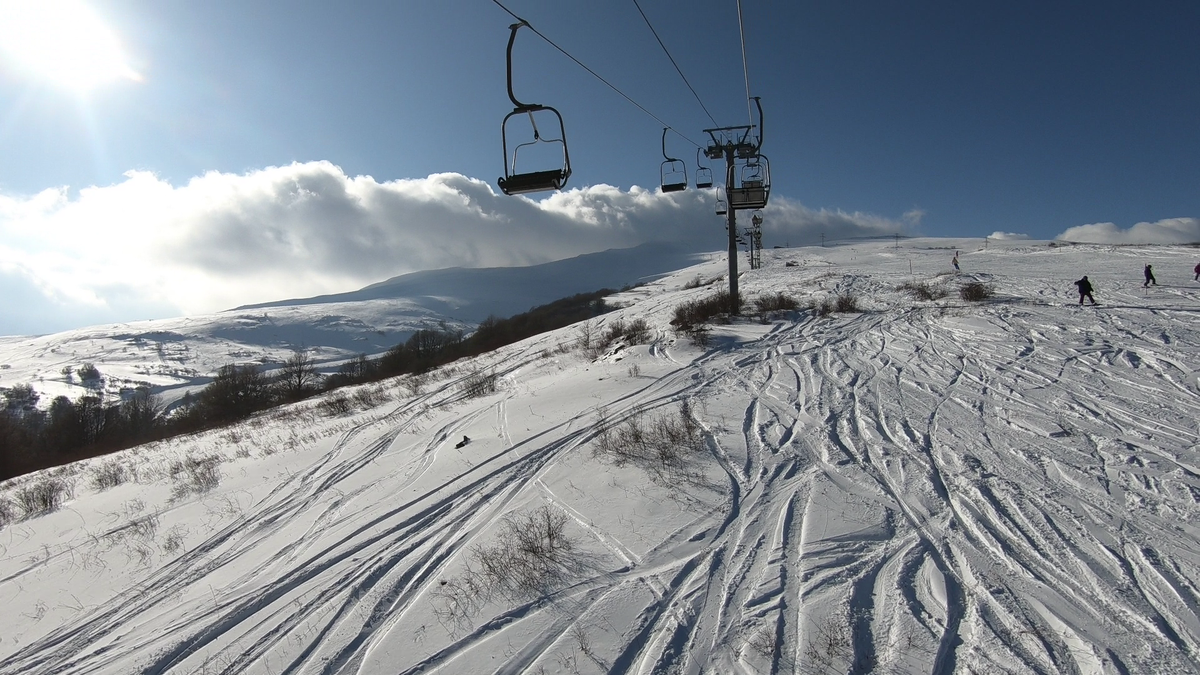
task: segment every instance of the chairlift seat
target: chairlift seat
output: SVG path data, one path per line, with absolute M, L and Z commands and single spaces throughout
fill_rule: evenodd
M 677 183 L 665 183 L 661 185 L 662 192 L 666 193 L 682 191 L 686 190 L 689 185 L 685 182 L 679 182 Z
M 569 174 L 562 170 L 547 170 L 541 171 L 511 175 L 506 178 L 502 177 L 498 179 L 498 185 L 503 192 L 508 195 L 513 195 L 552 190 L 560 190 L 565 183 Z
M 761 181 L 746 181 L 741 187 L 730 189 L 729 194 L 729 202 L 731 207 L 738 210 L 762 209 L 766 206 L 768 199 L 768 192 Z

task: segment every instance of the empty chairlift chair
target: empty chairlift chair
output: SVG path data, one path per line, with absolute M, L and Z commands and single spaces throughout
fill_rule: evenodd
M 562 116 L 553 107 L 519 102 L 515 97 L 512 86 L 512 49 L 518 29 L 529 24 L 523 21 L 510 26 L 511 32 L 507 50 L 508 94 L 514 105 L 513 111 L 506 115 L 502 124 L 502 139 L 505 158 L 505 176 L 498 179 L 498 185 L 505 194 L 512 195 L 562 189 L 571 173 L 571 169 Z M 562 155 L 561 167 L 555 166 L 539 170 L 519 172 L 517 161 L 519 152 L 522 148 L 533 147 L 543 148 L 560 146 Z M 528 117 L 533 139 L 516 144 L 510 156 L 508 151 L 510 128 L 510 120 L 522 117 Z M 557 138 L 547 138 L 539 131 L 538 119 L 553 133 L 557 126 Z M 537 159 L 545 161 L 545 157 L 539 154 Z
M 769 165 L 766 156 L 759 154 L 749 159 L 746 164 L 742 166 L 739 185 L 729 190 L 729 206 L 737 210 L 750 210 L 761 209 L 765 207 L 769 198 L 770 184 Z

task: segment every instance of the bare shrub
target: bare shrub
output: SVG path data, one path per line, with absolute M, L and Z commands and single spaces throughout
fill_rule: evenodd
M 685 302 L 675 307 L 673 318 L 670 323 L 680 332 L 685 332 L 694 326 L 707 323 L 717 318 L 723 318 L 728 321 L 730 306 L 730 294 L 726 289 L 714 295 L 704 299 Z M 740 296 L 737 300 L 737 306 L 739 313 L 742 303 Z
M 683 332 L 691 345 L 701 348 L 706 348 L 710 345 L 711 339 L 711 329 L 708 325 L 699 324 L 691 327 Z
M 93 381 L 101 379 L 101 373 L 95 365 L 91 363 L 86 363 L 79 367 L 77 372 L 81 380 L 86 381 Z
M 757 297 L 754 302 L 756 310 L 760 313 L 764 313 L 782 311 L 791 311 L 799 308 L 799 302 L 792 297 L 780 292 Z
M 346 414 L 352 411 L 352 406 L 349 398 L 339 391 L 328 393 L 321 401 L 320 406 L 326 415 L 331 416 L 336 416 Z
M 485 396 L 496 392 L 498 388 L 498 376 L 493 372 L 475 371 L 469 375 L 463 380 L 461 388 L 464 394 L 469 398 L 475 398 Z
M 190 494 L 201 494 L 209 492 L 219 486 L 221 478 L 219 466 L 221 458 L 215 455 L 199 456 L 188 455 L 185 459 L 173 462 L 170 468 L 170 475 L 175 482 L 173 493 L 176 498 L 184 497 Z
M 595 325 L 590 321 L 586 321 L 578 325 L 577 332 L 576 346 L 589 358 L 595 358 L 598 354 L 597 344 L 600 339 L 599 332 Z
M 808 637 L 804 654 L 813 662 L 820 665 L 824 670 L 831 670 L 840 662 L 849 660 L 851 655 L 852 639 L 850 626 L 846 620 L 831 616 L 818 623 L 813 631 Z
M 165 538 L 161 544 L 161 548 L 164 553 L 168 555 L 173 555 L 182 550 L 187 532 L 186 528 L 176 525 L 169 530 Z
M 826 317 L 834 311 L 834 304 L 828 299 L 822 299 L 820 302 L 814 301 L 809 303 L 809 310 L 819 317 Z
M 899 286 L 899 290 L 906 291 L 916 298 L 922 300 L 929 301 L 944 298 L 948 293 L 946 289 L 942 287 L 935 287 L 923 282 L 907 282 Z
M 352 396 L 354 403 L 365 409 L 373 408 L 391 399 L 383 388 L 371 386 L 372 387 L 361 387 Z
M 403 379 L 401 385 L 410 397 L 415 397 L 422 394 L 425 386 L 428 382 L 429 378 L 426 374 L 419 373 L 415 373 Z
M 683 287 L 684 290 L 688 290 L 698 288 L 707 285 L 712 282 L 705 281 L 699 274 L 697 276 L 685 283 Z
M 760 321 L 764 322 L 768 321 L 771 315 L 775 313 L 795 310 L 799 308 L 799 302 L 793 298 L 781 292 L 760 296 L 754 300 L 755 311 Z
M 640 318 L 632 320 L 627 326 L 623 336 L 628 344 L 643 344 L 649 342 L 651 338 L 651 332 L 648 323 L 643 319 Z
M 118 486 L 130 480 L 129 470 L 124 465 L 115 461 L 103 463 L 93 469 L 91 479 L 91 485 L 94 490 L 100 491 L 110 489 Z
M 12 501 L 5 497 L 0 497 L 0 527 L 3 527 L 17 520 L 16 508 Z
M 24 518 L 30 518 L 56 511 L 73 493 L 73 485 L 67 481 L 57 478 L 44 478 L 31 484 L 25 485 L 15 491 L 14 495 L 17 505 L 21 510 Z
M 960 287 L 960 297 L 964 300 L 974 302 L 978 302 L 986 300 L 994 296 L 994 291 L 987 285 L 980 282 L 969 282 Z
M 843 293 L 838 295 L 834 303 L 834 311 L 841 313 L 851 313 L 859 311 L 857 296 L 850 293 Z
M 576 543 L 564 533 L 568 517 L 562 511 L 543 505 L 530 512 L 504 516 L 495 543 L 471 547 L 467 567 L 461 575 L 441 581 L 434 594 L 437 604 L 435 612 L 441 621 L 457 626 L 467 625 L 482 606 L 497 599 L 515 602 L 543 597 L 562 585 L 580 570 L 575 555 Z
M 606 459 L 618 466 L 632 464 L 646 471 L 652 482 L 661 486 L 674 487 L 682 483 L 694 483 L 700 479 L 699 472 L 692 468 L 692 459 L 706 449 L 703 431 L 693 418 L 688 403 L 683 401 L 676 415 L 666 415 L 646 420 L 644 414 L 635 414 L 616 426 L 609 425 L 603 414 L 597 424 L 599 431 L 593 450 L 593 456 Z

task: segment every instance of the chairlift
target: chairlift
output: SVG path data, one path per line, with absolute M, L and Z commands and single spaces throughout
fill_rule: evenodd
M 747 161 L 741 168 L 739 185 L 729 190 L 729 205 L 736 210 L 755 210 L 764 208 L 768 202 L 770 187 L 769 163 L 767 157 L 761 154 L 756 154 Z
M 688 180 L 686 170 L 686 165 L 683 161 L 667 156 L 665 148 L 665 140 L 668 128 L 664 128 L 662 136 L 662 152 L 665 161 L 661 165 L 660 169 L 661 187 L 662 192 L 666 193 L 686 190 L 688 186 Z
M 761 210 L 756 210 L 752 213 L 751 220 L 752 225 L 755 229 L 761 227 L 763 220 L 763 214 Z
M 718 215 L 726 215 L 728 212 L 728 204 L 723 190 L 718 188 L 716 198 L 716 209 L 715 213 Z
M 505 194 L 512 195 L 562 189 L 571 173 L 571 169 L 562 116 L 557 110 L 549 106 L 522 103 L 515 98 L 512 85 L 512 50 L 518 29 L 529 24 L 523 20 L 510 26 L 511 33 L 507 48 L 507 73 L 508 95 L 514 106 L 513 111 L 506 115 L 502 123 L 502 140 L 505 158 L 505 176 L 498 179 L 498 185 Z M 561 145 L 563 159 L 561 168 L 554 168 L 525 172 L 517 172 L 517 157 L 520 149 L 541 144 Z M 508 153 L 509 123 L 514 117 L 527 116 L 532 132 L 532 140 L 517 144 L 512 154 Z M 545 138 L 538 127 L 538 118 L 543 119 L 543 126 L 558 124 L 558 138 Z
M 697 147 L 697 163 L 698 167 L 696 171 L 695 178 L 696 188 L 701 189 L 711 188 L 713 185 L 713 176 L 712 169 L 707 166 L 703 163 L 701 158 L 702 150 Z

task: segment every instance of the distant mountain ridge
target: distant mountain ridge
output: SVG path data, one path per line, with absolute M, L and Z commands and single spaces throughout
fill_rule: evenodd
M 673 244 L 655 243 L 624 249 L 613 249 L 527 267 L 454 268 L 420 271 L 391 278 L 355 291 L 240 306 L 231 311 L 393 299 L 403 299 L 432 312 L 463 322 L 479 323 L 490 315 L 507 317 L 563 297 L 604 288 L 617 289 L 653 279 L 699 262 L 705 255 Z

